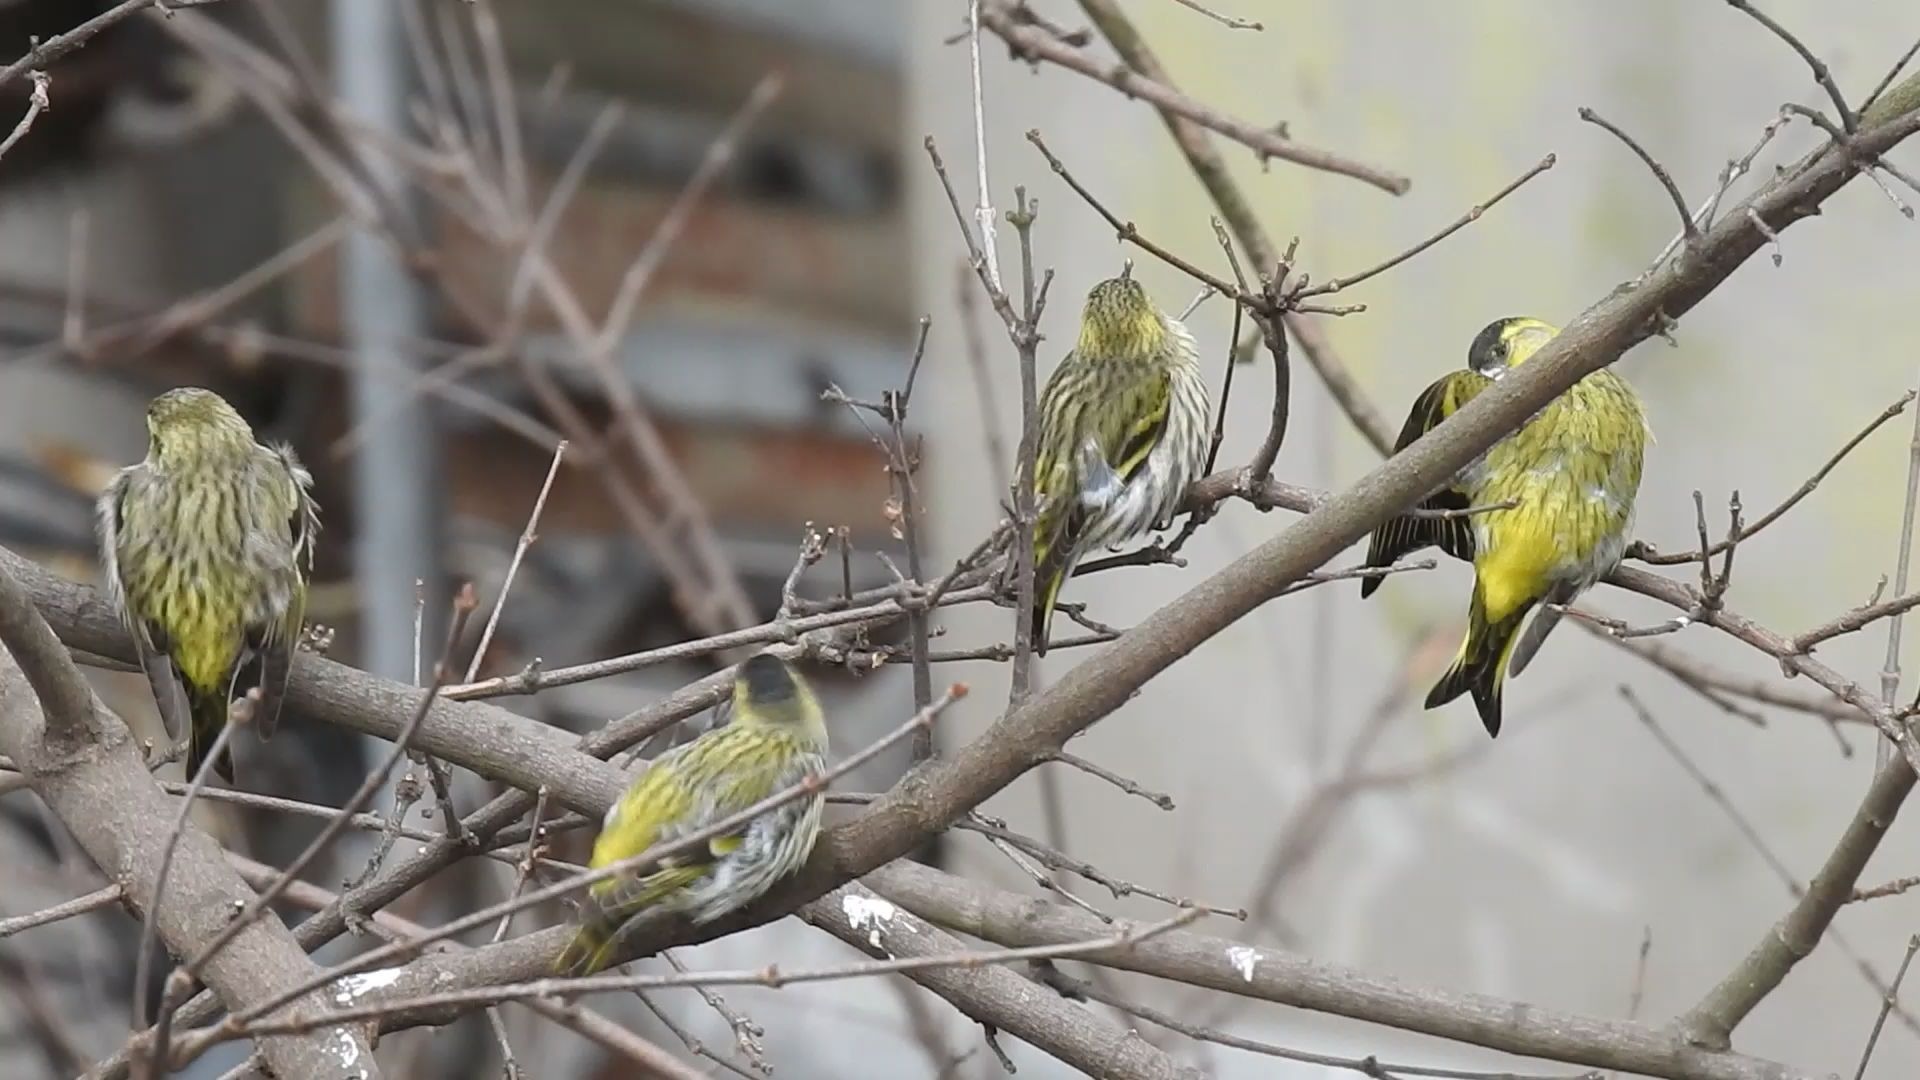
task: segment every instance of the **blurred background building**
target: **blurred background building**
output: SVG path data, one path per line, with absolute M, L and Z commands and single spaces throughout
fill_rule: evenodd
M 152 393 L 185 382 L 217 387 L 314 468 L 327 524 L 312 618 L 335 628 L 334 657 L 409 674 L 416 578 L 433 626 L 454 583 L 471 580 L 489 611 L 561 436 L 574 437 L 481 675 L 578 662 L 712 634 L 771 614 L 805 526 L 850 529 L 855 588 L 891 580 L 876 551 L 899 560 L 881 449 L 827 387 L 872 400 L 904 379 L 919 315 L 934 322 L 915 410 L 932 568 L 951 566 L 1001 515 L 989 430 L 1018 437 L 1014 354 L 969 280 L 960 236 L 919 144 L 932 133 L 972 202 L 972 115 L 962 0 L 513 0 L 397 3 L 389 26 L 402 98 L 386 102 L 415 145 L 397 188 L 359 147 L 384 138 L 368 115 L 338 106 L 352 60 L 332 46 L 351 1 L 230 2 L 122 23 L 51 67 L 52 108 L 0 163 L 0 542 L 92 581 L 91 499 L 111 469 L 144 453 L 141 412 Z M 1364 607 L 1345 584 L 1274 602 L 1168 672 L 1072 748 L 1175 799 L 1174 814 L 1064 771 L 1062 834 L 1073 853 L 1127 880 L 1259 913 L 1247 937 L 1409 980 L 1608 1016 L 1627 1012 L 1646 935 L 1643 1017 L 1682 1010 L 1725 973 L 1790 901 L 1781 880 L 1615 693 L 1629 683 L 1799 879 L 1819 865 L 1868 780 L 1870 743 L 1848 758 L 1819 721 L 1782 711 L 1761 728 L 1724 714 L 1628 655 L 1567 625 L 1508 696 L 1508 733 L 1489 746 L 1465 705 L 1423 714 L 1416 704 L 1459 632 L 1466 571 L 1453 566 L 1392 581 Z M 1222 146 L 1265 223 L 1318 279 L 1362 269 L 1427 235 L 1552 151 L 1559 165 L 1455 238 L 1343 298 L 1370 308 L 1326 328 L 1376 404 L 1393 417 L 1495 316 L 1526 313 L 1562 322 L 1640 270 L 1676 229 L 1671 206 L 1639 161 L 1574 111 L 1589 104 L 1643 140 L 1696 202 L 1789 99 L 1817 102 L 1803 66 L 1756 25 L 1718 5 L 1216 1 L 1267 30 L 1232 31 L 1168 0 L 1126 3 L 1182 89 L 1227 111 L 1414 177 L 1404 198 Z M 1757 258 L 1678 328 L 1623 360 L 1658 434 L 1641 499 L 1639 535 L 1671 551 L 1690 543 L 1695 488 L 1715 511 L 1736 488 L 1751 512 L 1784 496 L 1916 378 L 1916 229 L 1869 183 L 1856 183 L 1783 240 L 1779 268 Z M 1021 137 L 1036 127 L 1079 176 L 1150 237 L 1220 270 L 1207 201 L 1150 108 L 1057 67 L 1030 68 L 989 37 L 982 45 L 993 201 L 1004 211 L 1018 183 L 1041 200 L 1036 260 L 1056 271 L 1042 371 L 1067 347 L 1085 288 L 1129 259 L 1166 308 L 1183 308 L 1194 286 L 1115 240 Z M 1863 601 L 1894 567 L 1908 445 L 1887 428 L 1793 514 L 1741 549 L 1730 605 L 1790 633 Z M 783 1077 L 999 1075 L 977 1029 L 936 999 L 877 980 L 727 994 L 767 1030 L 768 1055 Z M 0 941 L 0 1052 L 65 1076 L 123 1039 L 129 920 L 112 910 Z M 1740 1048 L 1824 1072 L 1851 1068 L 1879 1001 L 1848 952 L 1829 941 L 1739 1032 Z M 1243 1034 L 1304 1048 L 1459 1068 L 1543 1068 L 1314 1015 L 1217 1001 L 1126 979 L 1128 993 Z M 1124 627 L 1288 523 L 1231 506 L 1185 549 L 1190 565 L 1098 575 L 1068 586 L 1103 620 Z M 1899 4 L 1778 0 L 1770 5 L 1858 96 L 1920 31 Z M 336 804 L 364 776 L 367 748 L 297 724 L 239 750 L 246 786 Z M 0 915 L 31 911 L 98 883 L 32 799 L 0 796 L 0 865 L 22 868 Z M 1376 461 L 1302 365 L 1279 476 L 1318 488 L 1347 484 Z M 584 731 L 710 669 L 696 660 L 508 702 L 544 720 Z M 691 966 L 797 968 L 846 958 L 846 949 L 791 921 L 685 952 Z M 912 704 L 902 667 L 863 677 L 822 673 L 844 751 L 901 720 Z M 482 1075 L 499 1066 L 477 1028 L 391 1038 L 391 1075 Z M 1920 902 L 1898 896 L 1847 910 L 1837 928 L 1860 959 L 1890 977 Z M 618 1076 L 593 1048 L 517 1016 L 509 1030 L 531 1076 Z M 110 4 L 0 1 L 0 62 Z M 1263 362 L 1240 371 L 1221 462 L 1243 462 L 1264 433 L 1271 385 Z M 1005 699 L 1004 666 L 969 662 L 938 671 L 976 689 L 941 732 L 950 745 L 985 727 Z M 272 862 L 310 835 L 283 818 L 209 810 L 209 825 Z M 1171 1041 L 1152 1037 L 1226 1077 L 1315 1077 L 1324 1070 Z M 1822 658 L 1872 685 L 1885 646 L 1881 630 L 1823 644 Z M 1006 611 L 966 607 L 938 620 L 955 648 L 1007 639 Z M 1660 640 L 1762 679 L 1772 668 L 1697 627 Z M 1909 1076 L 1920 1063 L 1920 1035 L 1896 1015 L 1872 1075 Z M 720 1018 L 689 993 L 657 1003 L 708 1047 L 731 1044 Z M 963 838 L 944 857 L 963 872 L 1031 890 L 1018 869 Z M 508 883 L 475 870 L 471 892 L 423 890 L 404 910 L 428 921 Z M 356 290 L 349 234 L 376 233 L 393 289 Z M 1214 299 L 1190 320 L 1215 378 L 1226 354 L 1230 310 Z M 1031 777 L 985 807 L 1036 834 L 1046 816 Z M 144 682 L 103 677 L 109 703 L 152 731 Z M 1865 883 L 1920 872 L 1902 823 Z M 681 206 L 717 138 L 739 130 L 704 197 Z M 1359 744 L 1368 776 L 1414 775 L 1331 797 Z M 635 1002 L 596 1002 L 670 1046 L 674 1037 Z M 1638 623 L 1668 615 L 1602 590 L 1593 606 Z M 1003 1039 L 1023 1075 L 1062 1076 L 1058 1063 Z M 370 514 L 416 524 L 398 544 L 368 544 Z M 1802 124 L 1760 160 L 1767 169 L 1815 144 Z M 804 596 L 838 590 L 837 553 L 805 576 Z M 842 783 L 875 791 L 900 772 L 895 758 Z M 1086 23 L 1073 3 L 1032 5 L 1069 31 Z M 349 844 L 321 883 L 338 884 L 367 854 Z M 51 1026 L 21 987 L 56 986 Z M 405 369 L 365 373 L 369 340 Z M 239 1060 L 214 1055 L 190 1075 L 214 1077 Z M 969 365 L 966 317 L 986 363 Z M 463 809 L 487 787 L 462 777 Z M 25 106 L 15 82 L 0 124 Z

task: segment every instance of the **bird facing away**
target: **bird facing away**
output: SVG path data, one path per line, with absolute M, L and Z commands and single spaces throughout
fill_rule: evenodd
M 1097 283 L 1087 297 L 1077 343 L 1048 379 L 1041 396 L 1033 487 L 1036 509 L 1034 610 L 1029 614 L 1036 651 L 1044 652 L 1048 629 L 1060 588 L 1084 555 L 1167 526 L 1180 508 L 1187 487 L 1201 475 L 1207 457 L 1210 404 L 1193 339 L 1182 323 L 1157 309 L 1143 287 L 1126 275 Z
M 99 524 L 107 581 L 137 646 L 163 719 L 176 739 L 184 726 L 189 748 L 188 775 L 196 775 L 228 718 L 232 699 L 257 685 L 252 721 L 263 740 L 273 735 L 300 634 L 318 524 L 317 509 L 308 492 L 312 479 L 287 448 L 260 445 L 248 424 L 224 399 L 209 390 L 189 387 L 170 390 L 153 399 L 146 412 L 150 446 L 145 460 L 120 470 L 99 501 Z M 231 756 L 225 752 L 213 766 L 224 779 L 233 780 Z
M 1378 568 L 1432 544 L 1476 568 L 1466 637 L 1453 663 L 1425 700 L 1430 709 L 1470 692 L 1489 735 L 1500 732 L 1502 688 L 1507 675 L 1520 673 L 1560 617 L 1551 607 L 1541 612 L 1523 639 L 1518 632 L 1528 613 L 1539 603 L 1565 605 L 1613 569 L 1627 546 L 1649 430 L 1639 397 L 1620 376 L 1605 369 L 1587 375 L 1420 504 L 1424 510 L 1481 511 L 1458 517 L 1399 516 L 1379 526 L 1372 534 L 1366 564 Z M 1444 375 L 1418 397 L 1395 445 L 1397 453 L 1461 408 L 1508 370 L 1528 359 L 1557 334 L 1559 329 L 1532 318 L 1499 319 L 1482 330 L 1470 346 L 1467 369 Z M 1377 577 L 1362 581 L 1363 598 L 1381 583 Z
M 807 682 L 779 658 L 760 653 L 741 664 L 733 686 L 731 720 L 655 758 L 607 813 L 589 864 L 596 869 L 640 855 L 651 847 L 700 830 L 825 772 L 829 738 L 821 708 Z M 756 816 L 740 828 L 594 884 L 583 902 L 579 929 L 554 963 L 559 974 L 589 975 L 606 967 L 624 936 L 642 922 L 642 913 L 683 913 L 697 923 L 710 922 L 754 900 L 806 861 L 819 834 L 825 792 L 815 789 Z

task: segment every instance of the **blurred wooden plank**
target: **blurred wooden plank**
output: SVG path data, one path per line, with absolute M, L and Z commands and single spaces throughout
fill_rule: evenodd
M 884 458 L 870 442 L 811 432 L 717 427 L 709 423 L 663 420 L 660 427 L 672 453 L 715 524 L 724 533 L 797 538 L 800 524 L 848 525 L 870 546 L 885 541 L 883 508 L 889 494 Z M 450 435 L 445 447 L 446 477 L 453 511 L 513 530 L 520 529 L 545 476 L 550 461 L 521 440 L 497 431 L 476 429 Z M 592 464 L 564 466 L 555 481 L 542 521 L 543 531 L 610 535 L 630 531 L 609 501 Z
M 556 67 L 565 67 L 574 81 L 612 94 L 686 105 L 717 113 L 732 111 L 765 73 L 780 69 L 787 77 L 785 92 L 770 112 L 766 125 L 854 141 L 868 147 L 894 151 L 904 120 L 900 71 L 854 41 L 837 48 L 815 36 L 782 32 L 770 20 L 731 18 L 723 7 L 605 0 L 514 0 L 496 5 L 511 64 L 525 78 L 537 83 Z M 887 3 L 877 3 L 872 19 L 901 18 Z
M 894 334 L 912 323 L 910 262 L 901 223 L 894 215 L 861 218 L 710 200 L 694 211 L 684 231 L 650 283 L 644 302 L 646 307 L 764 304 Z M 583 187 L 560 219 L 547 250 L 589 314 L 604 319 L 628 266 L 654 235 L 675 197 L 669 192 L 590 184 Z M 443 271 L 464 294 L 505 305 L 519 263 L 519 253 L 499 247 L 467 223 L 444 213 L 433 213 Z M 338 337 L 337 254 L 330 251 L 310 261 L 291 281 L 290 310 L 301 333 Z M 534 304 L 531 330 L 559 329 L 541 304 Z M 318 213 L 317 195 L 310 191 L 302 201 Z M 462 333 L 477 333 L 478 327 L 458 327 Z

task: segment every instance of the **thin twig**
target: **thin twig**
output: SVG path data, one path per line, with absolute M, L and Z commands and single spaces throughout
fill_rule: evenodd
M 1815 80 L 1829 96 L 1839 114 L 1841 126 L 1850 134 L 1857 129 L 1857 117 L 1847 104 L 1828 68 L 1808 47 L 1776 21 L 1756 8 L 1747 0 L 1725 0 L 1730 6 L 1750 16 L 1793 49 L 1811 70 Z
M 1065 903 L 1084 911 L 1109 924 L 1114 921 L 1112 917 L 1066 888 L 1064 884 L 1049 877 L 1043 868 L 1037 865 L 1022 851 L 1005 841 L 989 837 L 989 842 L 1032 881 L 1038 886 L 1058 897 Z
M 1920 501 L 1920 410 L 1916 410 L 1916 421 L 1911 439 L 1906 487 L 1893 587 L 1896 597 L 1907 593 L 1917 505 Z M 1889 623 L 1887 653 L 1881 673 L 1881 694 L 1883 702 L 1891 707 L 1898 694 L 1901 680 L 1900 653 L 1904 612 L 1903 608 L 1892 613 Z M 1886 767 L 1895 749 L 1891 743 L 1881 739 L 1876 745 L 1876 767 Z
M 1801 651 L 1811 651 L 1815 645 L 1833 638 L 1857 631 L 1882 618 L 1892 618 L 1896 624 L 1890 629 L 1891 644 L 1887 665 L 1883 670 L 1883 699 L 1890 703 L 1898 685 L 1898 620 L 1908 611 L 1920 605 L 1920 594 L 1912 594 L 1851 609 L 1839 616 L 1792 639 L 1795 648 Z
M 917 587 L 924 582 L 919 504 L 916 480 L 917 459 L 909 446 L 905 428 L 913 385 L 926 351 L 932 319 L 922 315 L 909 369 L 901 391 L 887 395 L 885 411 L 891 440 L 885 448 L 899 510 L 898 532 L 905 546 L 911 580 Z M 923 603 L 910 605 L 908 621 L 912 661 L 912 681 L 915 709 L 925 709 L 933 697 L 929 652 L 930 607 Z M 933 731 L 929 728 L 917 732 L 911 750 L 911 760 L 917 764 L 931 759 L 934 754 Z
M 1242 287 L 1237 288 L 1141 234 L 1133 222 L 1123 220 L 1088 190 L 1047 145 L 1038 129 L 1030 129 L 1025 137 L 1043 156 L 1052 170 L 1115 230 L 1116 238 L 1135 245 L 1205 285 L 1242 303 L 1257 308 L 1264 306 L 1262 297 Z
M 1173 799 L 1168 795 L 1145 788 L 1135 782 L 1083 758 L 1060 750 L 1047 755 L 1049 760 L 1071 766 L 1108 783 L 1131 795 L 1141 798 L 1155 805 L 1164 811 L 1172 811 L 1176 808 Z
M 1710 228 L 1724 198 L 1735 182 L 1749 171 L 1754 160 L 1791 119 L 1791 115 L 1783 112 L 1764 127 L 1760 138 L 1742 158 L 1729 160 L 1719 176 L 1719 181 L 1713 193 L 1691 217 L 1697 229 Z M 1636 280 L 1636 286 L 1645 282 L 1687 239 L 1687 233 L 1684 229 L 1675 234 Z
M 121 884 L 114 883 L 84 895 L 29 914 L 0 919 L 0 940 L 26 930 L 92 912 L 121 901 L 124 894 Z
M 672 1035 L 694 1056 L 705 1058 L 744 1080 L 759 1080 L 758 1075 L 720 1055 L 680 1023 L 650 995 L 636 991 L 635 996 Z
M 1176 2 L 1209 18 L 1231 29 L 1244 29 L 1262 31 L 1266 28 L 1260 22 L 1227 15 L 1208 9 L 1195 0 L 1176 0 Z
M 1015 654 L 1011 673 L 1009 707 L 1017 707 L 1032 691 L 1032 667 L 1037 636 L 1044 628 L 1032 625 L 1036 594 L 1035 533 L 1037 525 L 1036 464 L 1040 434 L 1037 369 L 1038 327 L 1053 274 L 1050 269 L 1037 287 L 1033 271 L 1031 232 L 1039 212 L 1038 199 L 1029 199 L 1025 187 L 1015 187 L 1016 206 L 1007 219 L 1015 229 L 1019 241 L 1022 271 L 1022 304 L 1018 321 L 1008 321 L 1008 331 L 1019 357 L 1022 425 L 1014 482 L 1016 603 Z
M 959 822 L 956 827 L 1004 842 L 1018 848 L 1053 870 L 1070 873 L 1109 890 L 1116 899 L 1138 894 L 1174 907 L 1198 907 L 1212 914 L 1244 921 L 1248 912 L 1173 895 L 1115 877 L 1082 860 L 1073 857 L 1036 839 L 1009 829 L 1004 821 L 975 811 Z M 871 795 L 835 795 L 829 801 L 843 801 L 866 805 L 878 797 Z
M 718 992 L 707 986 L 696 986 L 695 990 L 702 1000 L 722 1018 L 733 1032 L 736 1044 L 741 1053 L 757 1071 L 765 1075 L 772 1075 L 772 1064 L 766 1060 L 762 1039 L 765 1034 L 764 1028 L 730 1006 Z M 685 974 L 688 969 L 671 950 L 661 952 L 662 959 L 677 971 Z
M 1916 396 L 1916 392 L 1910 389 L 1888 406 L 1842 446 L 1805 482 L 1778 505 L 1742 530 L 1737 539 L 1743 542 L 1778 520 L 1809 494 L 1856 448 L 1880 427 L 1903 412 Z M 1702 557 L 1698 551 L 1665 555 L 1644 542 L 1635 542 L 1628 550 L 1628 557 L 1653 565 L 1676 565 L 1695 562 Z M 1708 549 L 1707 555 L 1721 554 L 1728 543 L 1724 541 Z
M 1167 84 L 1126 65 L 1115 65 L 1064 43 L 1039 28 L 1022 24 L 1005 4 L 991 0 L 981 8 L 981 22 L 1003 39 L 1018 57 L 1032 61 L 1045 60 L 1115 88 L 1129 97 L 1144 99 L 1163 112 L 1176 115 L 1249 147 L 1262 159 L 1277 158 L 1313 168 L 1353 177 L 1390 194 L 1404 194 L 1411 185 L 1407 178 L 1288 139 L 1273 128 L 1228 116 L 1183 94 Z
M 986 275 L 993 288 L 1002 288 L 1002 281 L 997 252 L 997 225 L 995 211 L 992 204 L 987 158 L 980 48 L 981 0 L 969 0 L 969 48 L 973 129 L 976 160 L 977 200 L 974 212 L 974 223 L 978 231 Z
M 1864 116 L 1870 112 L 1883 94 L 1920 49 L 1920 40 L 1916 40 L 1896 61 L 1863 102 L 1859 110 L 1859 115 Z
M 1880 1008 L 1854 1075 L 1854 1080 L 1863 1080 L 1871 1058 L 1888 1016 L 1897 1005 L 1899 990 L 1916 953 L 1920 951 L 1920 934 L 1910 937 L 1904 957 L 1890 986 L 1884 994 Z
M 1589 107 L 1582 107 L 1577 111 L 1581 119 L 1602 127 L 1630 148 L 1650 169 L 1670 198 L 1682 222 L 1682 230 L 1687 242 L 1693 242 L 1701 233 L 1677 186 L 1668 172 L 1644 147 L 1623 130 L 1606 119 Z
M 1368 269 L 1347 277 L 1337 277 L 1293 294 L 1300 297 L 1321 295 L 1340 291 L 1392 269 L 1439 243 L 1466 226 L 1475 222 L 1486 212 L 1522 186 L 1556 164 L 1558 156 L 1550 154 L 1486 200 L 1472 207 L 1453 223 L 1400 253 Z
M 44 69 L 70 52 L 83 46 L 93 37 L 109 27 L 147 8 L 155 7 L 178 9 L 207 5 L 220 0 L 124 0 L 120 4 L 99 14 L 68 31 L 43 41 L 35 41 L 25 55 L 0 71 L 0 87 L 10 83 L 23 74 L 31 74 L 34 69 Z
M 1848 902 L 1859 902 L 1899 895 L 1903 894 L 1920 885 L 1920 876 L 1909 876 L 1892 880 L 1879 886 L 1854 890 Z
M 465 675 L 464 682 L 471 683 L 476 679 L 500 620 L 509 592 L 526 554 L 536 539 L 539 520 L 568 446 L 564 439 L 556 444 L 550 466 L 510 560 L 498 597 L 485 625 Z
M 506 1028 L 497 1007 L 488 1007 L 484 1012 L 502 1058 L 503 1080 L 521 1080 L 521 1073 L 517 1059 L 513 1052 Z
M 1630 994 L 1627 1019 L 1637 1019 L 1643 1003 L 1651 948 L 1653 940 L 1651 924 L 1643 927 L 1642 939 L 1637 955 L 1634 978 Z
M 786 77 L 776 70 L 760 78 L 744 102 L 708 146 L 698 166 L 676 196 L 642 250 L 621 278 L 592 353 L 608 355 L 626 332 L 638 302 L 652 278 L 691 221 L 694 212 L 723 171 L 729 166 L 748 130 L 782 94 Z
M 49 77 L 44 71 L 36 70 L 29 73 L 33 83 L 27 110 L 17 124 L 0 144 L 0 157 L 4 157 L 32 127 L 40 114 L 49 108 L 49 99 L 48 95 Z
M 1771 249 L 1770 257 L 1775 267 L 1783 266 L 1784 252 L 1777 233 L 1765 221 L 1754 207 L 1750 205 L 1743 210 L 1747 219 L 1762 236 Z
M 789 641 L 794 637 L 830 627 L 884 621 L 906 616 L 914 599 L 911 583 L 904 589 L 897 585 L 884 590 L 888 598 L 875 603 L 782 620 L 777 619 L 746 628 L 616 657 L 560 668 L 531 667 L 515 674 L 447 688 L 441 693 L 448 699 L 466 701 L 521 694 L 592 681 L 650 667 L 747 646 Z M 932 607 L 988 602 L 996 598 L 998 591 L 986 585 L 952 590 L 925 602 Z
M 549 786 L 543 784 L 538 790 L 530 825 L 529 838 L 523 857 L 516 865 L 514 884 L 509 894 L 509 899 L 517 899 L 538 867 L 546 848 L 543 823 L 551 791 Z M 495 945 L 504 939 L 512 920 L 513 913 L 509 912 L 501 917 L 490 940 Z

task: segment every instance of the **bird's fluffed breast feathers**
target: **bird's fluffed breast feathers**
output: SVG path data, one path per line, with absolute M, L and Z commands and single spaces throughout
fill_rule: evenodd
M 1088 294 L 1075 351 L 1082 357 L 1123 359 L 1151 357 L 1164 348 L 1169 333 L 1162 317 L 1144 288 L 1129 276 L 1124 275 L 1097 283 Z

